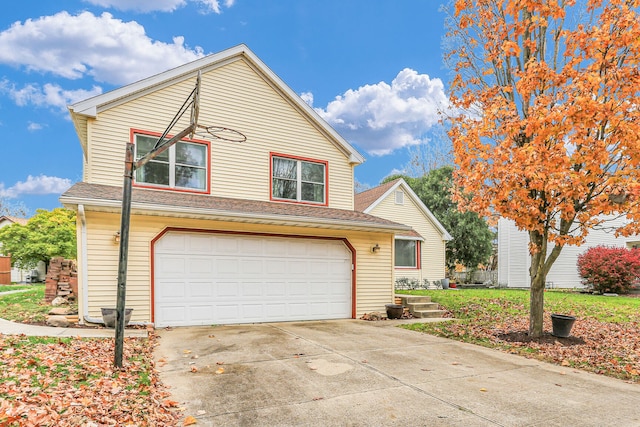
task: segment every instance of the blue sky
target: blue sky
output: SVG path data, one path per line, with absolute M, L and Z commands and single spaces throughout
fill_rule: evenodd
M 0 155 L 0 197 L 5 206 L 24 206 L 31 216 L 37 208 L 51 209 L 60 206 L 58 198 L 69 186 L 82 179 L 82 150 L 65 106 L 204 56 L 244 43 L 368 159 L 356 169 L 356 180 L 365 186 L 374 186 L 391 173 L 410 170 L 411 153 L 421 153 L 426 160 L 434 153 L 446 152 L 448 145 L 437 122 L 437 109 L 446 104 L 447 70 L 443 67 L 441 46 L 445 23 L 439 0 L 324 0 L 25 0 L 3 3 L 0 9 L 0 131 L 3 138 Z

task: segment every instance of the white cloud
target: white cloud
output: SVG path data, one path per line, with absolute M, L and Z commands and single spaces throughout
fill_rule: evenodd
M 171 12 L 186 5 L 186 0 L 85 0 L 86 2 L 107 8 L 112 8 L 124 11 L 129 10 L 146 13 L 154 11 Z M 189 0 L 195 3 L 199 3 L 205 7 L 205 12 L 213 12 L 217 14 L 222 13 L 220 1 L 216 0 Z M 224 0 L 223 5 L 228 8 L 234 5 L 235 0 Z
M 431 79 L 427 74 L 419 74 L 414 70 L 407 68 L 399 72 L 390 85 L 385 82 L 363 86 L 355 90 L 351 89 L 328 104 L 326 109 L 316 108 L 317 112 L 344 136 L 349 141 L 355 143 L 372 155 L 383 155 L 388 154 L 399 148 L 425 143 L 429 140 L 425 135 L 431 128 L 438 124 L 439 118 L 438 112 L 447 108 L 449 104 L 442 81 L 437 78 Z
M 85 0 L 86 2 L 107 8 L 112 8 L 124 11 L 127 10 L 131 10 L 141 12 L 149 12 L 154 11 L 171 12 L 185 5 L 187 1 L 183 0 L 106 0 Z
M 35 132 L 36 131 L 41 130 L 46 126 L 39 123 L 32 122 L 28 122 L 27 130 L 31 132 Z
M 154 40 L 148 37 L 143 26 L 134 21 L 124 22 L 108 13 L 96 16 L 89 12 L 72 15 L 64 11 L 53 15 L 14 23 L 10 28 L 0 33 L 0 63 L 25 67 L 28 71 L 47 72 L 69 79 L 77 79 L 90 75 L 96 80 L 118 85 L 132 82 L 183 64 L 204 56 L 202 48 L 184 46 L 184 37 L 174 37 L 172 43 L 166 43 Z
M 91 90 L 77 89 L 79 90 L 64 90 L 58 85 L 50 84 L 40 85 L 35 83 L 26 85 L 20 88 L 6 80 L 0 81 L 0 93 L 7 93 L 14 101 L 19 106 L 23 106 L 32 105 L 42 107 L 53 107 L 65 112 L 67 105 L 71 104 L 77 101 L 101 94 L 103 90 L 98 86 L 93 86 Z
M 314 99 L 313 93 L 309 92 L 304 92 L 300 94 L 301 99 L 307 104 L 312 107 L 313 107 L 313 103 Z
M 22 195 L 34 195 L 57 194 L 61 193 L 67 190 L 72 184 L 71 179 L 55 177 L 43 175 L 35 176 L 36 177 L 29 175 L 26 181 L 21 181 L 6 189 L 4 183 L 0 183 L 0 197 L 8 198 L 10 199 L 17 198 Z

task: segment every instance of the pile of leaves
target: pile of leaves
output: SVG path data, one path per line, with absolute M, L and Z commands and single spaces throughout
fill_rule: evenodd
M 179 414 L 175 410 L 176 402 L 169 400 L 168 393 L 160 381 L 152 357 L 154 339 L 126 338 L 124 344 L 123 369 L 113 367 L 114 349 L 114 339 L 53 338 L 49 337 L 5 336 L 0 334 L 0 426 L 96 426 L 100 425 L 171 426 L 178 425 Z
M 555 292 L 547 292 L 543 337 L 535 338 L 528 337 L 528 291 L 516 291 L 464 290 L 460 291 L 422 291 L 421 294 L 428 294 L 454 317 L 456 321 L 437 323 L 402 325 L 406 328 L 457 340 L 476 344 L 568 367 L 582 369 L 640 384 L 640 300 L 632 298 L 612 298 Z M 574 315 L 577 319 L 568 338 L 561 338 L 551 335 L 552 323 L 550 314 L 557 312 Z

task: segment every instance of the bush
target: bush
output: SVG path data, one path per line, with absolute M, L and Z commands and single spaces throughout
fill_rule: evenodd
M 578 257 L 578 269 L 585 285 L 600 293 L 628 293 L 632 286 L 636 285 L 640 277 L 640 249 L 629 249 L 618 247 L 596 246 L 589 249 Z

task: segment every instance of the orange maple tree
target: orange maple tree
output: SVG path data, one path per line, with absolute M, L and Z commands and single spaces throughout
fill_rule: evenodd
M 640 31 L 639 0 L 455 0 L 448 21 L 449 50 L 446 57 L 455 72 L 451 87 L 452 114 L 448 117 L 457 168 L 455 178 L 461 191 L 457 196 L 460 205 L 484 215 L 510 219 L 529 235 L 531 260 L 530 277 L 531 288 L 529 334 L 536 338 L 543 334 L 544 290 L 547 274 L 565 245 L 582 244 L 589 230 L 606 224 L 613 218 L 626 217 L 625 225 L 615 231 L 623 235 L 639 232 L 640 223 Z

